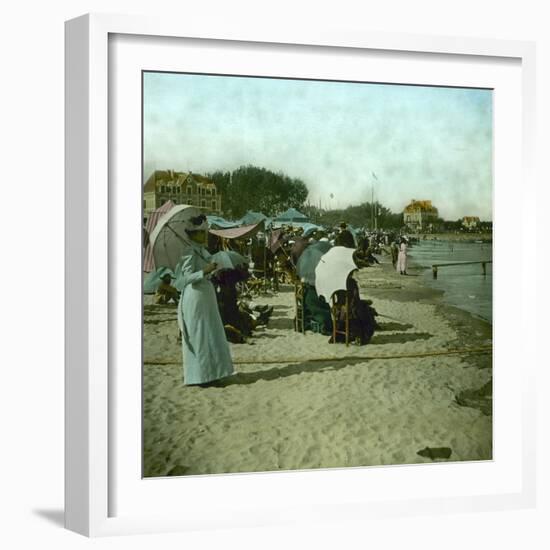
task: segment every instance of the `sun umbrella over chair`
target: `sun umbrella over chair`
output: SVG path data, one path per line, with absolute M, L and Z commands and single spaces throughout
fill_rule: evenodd
M 324 241 L 308 245 L 298 259 L 296 267 L 297 273 L 301 280 L 310 285 L 315 285 L 315 270 L 322 256 L 328 252 L 331 248 L 329 241 Z
M 353 259 L 354 250 L 346 247 L 338 246 L 332 248 L 321 257 L 319 262 L 315 269 L 315 286 L 319 296 L 324 296 L 328 302 L 335 291 L 339 290 L 346 290 L 346 285 L 347 279 L 350 273 L 358 268 Z
M 193 224 L 192 220 L 196 220 L 196 229 L 207 228 L 206 218 L 203 213 L 199 208 L 188 205 L 176 205 L 171 210 L 158 220 L 154 230 L 150 235 L 150 239 L 155 265 L 170 268 L 174 271 L 185 249 L 189 246 L 185 236 L 185 229 L 189 228 L 190 223 Z

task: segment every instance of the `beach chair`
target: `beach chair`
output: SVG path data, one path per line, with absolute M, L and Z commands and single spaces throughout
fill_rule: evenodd
M 295 313 L 296 311 L 295 320 L 295 331 L 305 334 L 305 327 L 304 304 L 304 285 L 299 281 L 295 283 Z
M 338 293 L 334 293 L 331 298 L 331 309 L 333 329 L 332 340 L 336 344 L 338 334 L 343 335 L 345 339 L 346 346 L 349 346 L 350 334 L 350 302 L 349 291 L 345 291 L 339 291 Z M 343 302 L 338 300 L 338 296 L 340 292 L 345 292 L 345 301 Z M 340 329 L 343 319 L 344 330 Z
M 263 279 L 252 277 L 246 281 L 246 292 L 251 296 L 256 296 L 261 294 L 264 284 Z

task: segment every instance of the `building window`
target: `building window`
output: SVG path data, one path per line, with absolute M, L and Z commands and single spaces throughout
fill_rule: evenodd
M 215 196 L 216 194 L 216 189 L 214 188 L 212 188 L 212 195 Z
M 212 210 L 216 210 L 216 201 L 212 201 Z
M 210 195 L 211 191 L 210 192 L 210 188 L 207 188 L 206 190 L 206 194 L 209 195 Z
M 201 200 L 201 206 L 202 208 L 206 208 L 206 200 Z
M 187 194 L 190 195 L 192 194 L 192 188 L 189 184 L 187 187 Z
M 166 193 L 166 186 L 161 186 L 161 191 L 162 193 Z

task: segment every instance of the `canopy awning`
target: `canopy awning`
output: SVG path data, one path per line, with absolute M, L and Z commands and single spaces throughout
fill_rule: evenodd
M 239 227 L 226 229 L 214 230 L 210 229 L 209 233 L 218 237 L 227 239 L 231 239 L 246 238 L 254 235 L 261 229 L 263 225 L 263 221 L 256 224 L 246 225 Z

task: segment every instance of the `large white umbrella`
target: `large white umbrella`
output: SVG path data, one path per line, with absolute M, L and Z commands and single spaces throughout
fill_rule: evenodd
M 328 303 L 333 293 L 339 290 L 346 290 L 347 279 L 350 273 L 358 268 L 353 259 L 354 249 L 341 246 L 336 246 L 332 248 L 321 257 L 315 269 L 315 285 L 318 296 L 324 296 Z
M 197 229 L 202 228 L 207 228 L 207 224 L 206 219 L 203 213 L 199 208 L 188 205 L 176 205 L 172 209 L 159 219 L 150 237 L 154 260 L 157 267 L 165 267 L 175 270 L 184 250 L 188 245 L 188 239 L 185 233 L 185 229 L 189 229 L 190 225 L 196 224 Z

